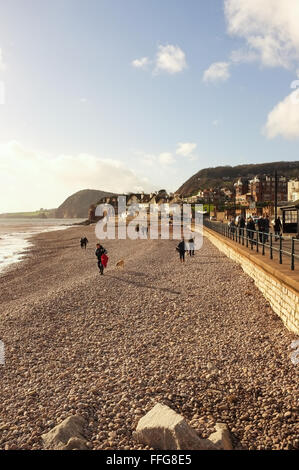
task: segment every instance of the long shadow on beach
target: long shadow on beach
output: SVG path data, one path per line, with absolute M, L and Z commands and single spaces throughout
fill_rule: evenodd
M 113 279 L 129 284 L 131 284 L 135 285 L 139 287 L 152 289 L 154 290 L 158 290 L 171 293 L 173 294 L 177 294 L 178 295 L 183 293 L 180 291 L 175 291 L 167 288 L 157 287 L 134 281 L 125 279 L 115 276 L 111 275 L 108 273 L 107 272 L 106 276 Z
M 136 276 L 141 277 L 143 276 L 148 278 L 150 277 L 146 274 L 141 272 L 136 271 L 126 270 L 125 272 L 131 275 L 132 275 Z

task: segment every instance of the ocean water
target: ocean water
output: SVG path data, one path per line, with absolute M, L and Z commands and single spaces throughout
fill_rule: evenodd
M 50 231 L 67 229 L 71 225 L 78 222 L 80 222 L 84 219 L 0 219 L 0 275 L 9 266 L 13 263 L 21 261 L 25 254 L 25 250 L 32 246 L 31 237 L 36 234 Z

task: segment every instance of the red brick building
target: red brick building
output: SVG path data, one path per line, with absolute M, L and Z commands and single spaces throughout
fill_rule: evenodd
M 253 179 L 249 181 L 249 191 L 251 195 L 253 201 L 258 202 L 270 202 L 274 201 L 275 197 L 275 176 L 270 176 L 260 175 L 262 176 L 257 176 Z M 282 177 L 278 177 L 277 200 L 279 202 L 288 200 L 288 182 L 286 177 L 280 176 Z

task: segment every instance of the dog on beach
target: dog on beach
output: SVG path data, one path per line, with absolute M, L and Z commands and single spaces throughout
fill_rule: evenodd
M 116 267 L 118 267 L 122 269 L 124 269 L 124 263 L 125 265 L 124 260 L 120 260 L 116 263 Z

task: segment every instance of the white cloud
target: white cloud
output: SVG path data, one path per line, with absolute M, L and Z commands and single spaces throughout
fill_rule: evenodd
M 294 0 L 224 0 L 228 32 L 233 35 L 243 38 L 247 43 L 244 52 L 233 51 L 230 58 L 234 63 L 257 60 L 264 66 L 271 67 L 280 67 L 297 70 L 298 79 L 299 51 L 299 0 Z M 276 105 L 268 115 L 266 124 L 263 130 L 264 135 L 270 139 L 280 136 L 289 140 L 299 138 L 299 100 L 298 91 L 294 91 Z
M 197 143 L 185 142 L 177 143 L 176 147 L 175 156 L 172 152 L 164 152 L 157 154 L 153 154 L 147 153 L 140 151 L 136 151 L 134 152 L 137 157 L 139 157 L 139 161 L 144 165 L 152 168 L 156 167 L 157 169 L 160 165 L 165 166 L 169 166 L 173 165 L 177 161 L 175 157 L 177 155 L 185 157 L 192 161 L 198 158 L 193 154 L 193 153 L 197 147 Z
M 142 164 L 152 168 L 156 167 L 157 168 L 160 166 L 167 166 L 171 165 L 176 162 L 175 161 L 175 160 L 172 153 L 168 152 L 163 152 L 159 154 L 155 155 L 156 154 L 147 154 L 142 152 L 138 152 L 135 154 L 140 157 Z
M 150 61 L 148 57 L 144 57 L 140 59 L 136 59 L 132 61 L 132 63 L 133 67 L 137 68 L 144 69 L 149 65 Z
M 280 66 L 288 68 L 299 62 L 299 2 L 295 0 L 224 0 L 225 12 L 229 34 L 241 37 L 245 39 L 250 52 L 257 54 L 262 64 L 266 66 Z
M 53 156 L 26 148 L 17 142 L 11 142 L 4 144 L 0 144 L 0 172 L 1 176 L 0 195 L 0 212 L 23 210 L 33 210 L 42 207 L 53 208 L 61 204 L 66 197 L 79 190 L 89 188 L 117 192 L 137 191 L 141 189 L 149 192 L 153 187 L 147 179 L 138 177 L 134 172 L 119 161 L 100 158 L 90 154 L 68 155 L 59 155 Z
M 175 160 L 172 154 L 168 152 L 164 152 L 159 155 L 158 160 L 161 165 L 165 166 L 173 164 L 175 161 Z
M 154 60 L 150 60 L 147 56 L 140 59 L 136 59 L 132 61 L 132 66 L 136 68 L 142 69 L 146 69 L 150 65 L 152 65 L 153 74 L 157 75 L 162 72 L 170 74 L 176 74 L 181 72 L 187 68 L 186 58 L 185 54 L 180 47 L 172 45 L 158 46 L 158 51 Z
M 213 126 L 218 127 L 220 123 L 221 122 L 217 119 L 212 122 Z
M 181 72 L 187 68 L 186 58 L 185 54 L 180 47 L 172 45 L 168 45 L 164 46 L 160 45 L 158 48 L 156 59 L 156 64 L 155 73 L 161 72 L 166 72 L 170 74 L 175 74 Z
M 267 120 L 266 124 L 263 130 L 264 135 L 265 135 L 270 139 L 281 136 L 289 140 L 295 139 L 299 139 L 299 88 L 287 96 L 284 100 L 277 104 L 269 114 Z M 299 81 L 298 84 L 299 87 Z
M 189 157 L 197 147 L 197 144 L 195 143 L 185 142 L 181 142 L 177 144 L 177 147 L 176 154 L 179 155 L 186 157 Z
M 205 82 L 210 82 L 225 81 L 230 77 L 230 73 L 229 69 L 230 65 L 228 62 L 217 62 L 212 64 L 211 65 L 204 73 L 203 78 L 204 83 Z

